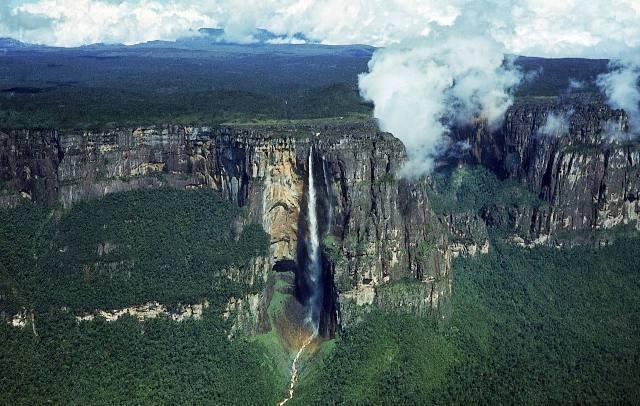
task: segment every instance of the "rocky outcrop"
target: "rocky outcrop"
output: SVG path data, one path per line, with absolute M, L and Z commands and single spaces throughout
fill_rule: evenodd
M 266 319 L 264 313 L 268 304 L 264 302 L 264 296 L 260 293 L 256 294 L 249 294 L 244 297 L 240 298 L 231 297 L 228 302 L 223 314 L 223 318 L 227 320 L 233 317 L 233 323 L 228 335 L 230 339 L 236 336 L 238 332 L 246 334 L 254 335 L 264 330 L 269 328 L 269 326 L 262 326 L 258 323 Z
M 357 319 L 359 312 L 356 306 L 369 305 L 375 302 L 380 288 L 391 282 L 407 279 L 418 281 L 424 286 L 424 291 L 415 293 L 414 301 L 424 300 L 429 311 L 439 312 L 442 304 L 439 299 L 449 294 L 449 284 L 439 282 L 448 278 L 450 264 L 446 231 L 431 210 L 426 194 L 428 186 L 425 181 L 409 182 L 394 177 L 404 162 L 404 148 L 399 141 L 386 133 L 377 138 L 361 137 L 329 145 L 324 151 L 330 176 L 333 215 L 331 235 L 337 239 L 337 244 L 325 240 L 325 249 L 332 260 L 332 270 L 339 306 L 340 323 L 346 325 Z
M 229 337 L 234 337 L 239 332 L 251 335 L 254 335 L 269 329 L 269 324 L 267 310 L 269 303 L 269 298 L 264 287 L 268 285 L 273 263 L 271 258 L 259 256 L 251 259 L 244 267 L 232 267 L 221 272 L 230 280 L 243 283 L 251 287 L 253 292 L 237 298 L 233 297 L 229 298 L 228 302 L 224 310 L 223 317 L 226 320 L 231 319 L 232 325 L 229 333 Z M 272 250 L 274 246 L 272 243 Z
M 480 254 L 484 254 L 488 253 L 490 245 L 486 222 L 481 217 L 474 213 L 449 213 L 442 217 L 449 233 L 449 246 L 452 257 L 472 257 Z
M 515 179 L 547 204 L 537 209 L 523 208 L 515 212 L 511 209 L 498 207 L 484 215 L 488 223 L 505 223 L 527 244 L 550 235 L 545 241 L 551 242 L 563 232 L 598 229 L 606 229 L 629 224 L 637 228 L 640 205 L 638 198 L 640 191 L 640 147 L 628 127 L 628 120 L 625 111 L 610 109 L 599 96 L 581 95 L 552 98 L 519 100 L 507 113 L 502 128 L 492 132 L 481 120 L 475 127 L 457 131 L 454 136 L 457 140 L 469 142 L 472 159 L 489 167 L 503 179 Z
M 149 319 L 153 319 L 159 317 L 166 317 L 174 321 L 183 321 L 187 319 L 193 319 L 197 320 L 202 318 L 203 313 L 209 306 L 209 302 L 205 301 L 203 303 L 188 305 L 181 305 L 178 309 L 171 311 L 165 306 L 157 302 L 151 302 L 140 305 L 120 309 L 108 310 L 96 310 L 95 312 L 76 316 L 77 322 L 86 321 L 91 321 L 98 317 L 104 318 L 108 322 L 113 322 L 124 316 L 128 316 L 141 321 Z

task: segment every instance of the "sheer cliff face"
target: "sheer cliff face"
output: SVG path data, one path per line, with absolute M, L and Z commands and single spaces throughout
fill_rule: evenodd
M 443 302 L 450 293 L 449 274 L 450 258 L 446 234 L 439 221 L 432 212 L 426 196 L 427 184 L 423 182 L 412 183 L 396 179 L 395 175 L 404 161 L 404 149 L 401 143 L 390 134 L 358 135 L 350 138 L 343 138 L 334 143 L 319 143 L 320 149 L 325 156 L 332 190 L 333 210 L 332 233 L 338 240 L 338 247 L 326 247 L 329 256 L 334 258 L 332 263 L 335 285 L 339 294 L 342 324 L 351 323 L 358 313 L 351 310 L 356 306 L 375 303 L 380 306 L 397 308 L 414 306 L 413 311 L 425 313 L 430 312 L 443 313 Z M 404 295 L 382 295 L 379 288 L 387 282 L 404 278 L 410 278 L 423 282 L 424 291 Z
M 240 221 L 260 223 L 271 237 L 270 257 L 259 259 L 247 270 L 229 270 L 230 277 L 268 286 L 261 294 L 246 298 L 234 298 L 228 307 L 239 315 L 236 328 L 252 333 L 268 328 L 267 306 L 272 292 L 273 266 L 282 261 L 299 262 L 299 242 L 305 238 L 304 217 L 309 152 L 313 145 L 315 168 L 314 174 L 320 209 L 331 224 L 321 224 L 323 265 L 328 287 L 325 294 L 331 301 L 328 329 L 355 322 L 369 304 L 421 313 L 444 314 L 450 291 L 449 264 L 451 256 L 487 252 L 489 227 L 509 230 L 516 241 L 523 244 L 553 243 L 565 231 L 607 229 L 626 224 L 637 229 L 640 212 L 640 149 L 637 142 L 620 138 L 620 132 L 627 129 L 627 118 L 623 111 L 610 109 L 598 98 L 576 97 L 568 98 L 520 101 L 510 108 L 500 129 L 491 133 L 483 123 L 453 133 L 453 139 L 470 143 L 469 158 L 490 168 L 502 178 L 515 179 L 547 204 L 528 207 L 494 205 L 481 212 L 434 215 L 427 196 L 433 186 L 426 180 L 410 182 L 394 177 L 406 157 L 400 141 L 368 124 L 245 128 L 197 128 L 174 126 L 160 128 L 111 130 L 98 132 L 0 130 L 0 206 L 16 205 L 23 198 L 67 206 L 77 201 L 120 191 L 166 184 L 181 188 L 207 187 L 218 191 L 247 211 Z M 389 282 L 407 279 L 421 283 L 393 285 Z
M 575 96 L 560 99 L 521 101 L 510 109 L 500 130 L 491 133 L 482 122 L 473 129 L 457 132 L 456 138 L 470 142 L 473 157 L 503 177 L 516 179 L 549 205 L 539 210 L 526 210 L 498 215 L 494 213 L 488 214 L 489 221 L 510 221 L 512 228 L 525 239 L 533 240 L 565 230 L 608 229 L 620 225 L 631 224 L 637 227 L 640 208 L 638 197 L 640 190 L 640 150 L 637 141 L 629 140 L 627 118 L 624 111 L 611 109 L 597 97 Z
M 375 128 L 358 126 L 332 128 L 293 130 L 219 130 L 213 133 L 203 132 L 187 151 L 191 165 L 187 170 L 192 182 L 211 186 L 250 211 L 251 220 L 261 222 L 271 237 L 271 262 L 297 260 L 298 239 L 304 238 L 304 229 L 299 226 L 307 176 L 309 150 L 313 144 L 316 163 L 323 169 L 314 171 L 316 178 L 322 175 L 325 179 L 316 179 L 320 210 L 329 211 L 330 225 L 322 224 L 324 267 L 329 280 L 327 294 L 335 302 L 333 320 L 345 325 L 356 321 L 364 305 L 373 304 L 397 308 L 410 303 L 416 312 L 439 313 L 450 292 L 447 239 L 436 217 L 432 215 L 426 196 L 426 183 L 413 184 L 396 180 L 395 175 L 405 158 L 403 145 L 389 134 L 379 133 Z M 378 295 L 378 288 L 389 282 L 410 277 L 422 282 L 423 291 L 401 295 Z
M 332 223 L 323 225 L 323 262 L 335 313 L 330 319 L 345 324 L 355 321 L 365 305 L 375 303 L 382 306 L 411 308 L 414 312 L 437 313 L 450 292 L 447 238 L 436 217 L 432 215 L 426 195 L 426 182 L 412 183 L 396 180 L 395 174 L 404 160 L 404 149 L 401 143 L 389 134 L 379 133 L 372 125 L 338 126 L 340 127 L 251 129 L 173 127 L 95 132 L 5 131 L 0 134 L 0 178 L 8 188 L 32 199 L 68 206 L 79 200 L 98 197 L 113 192 L 169 184 L 179 188 L 210 187 L 246 209 L 245 221 L 261 223 L 271 239 L 269 263 L 297 259 L 298 240 L 305 237 L 299 226 L 307 176 L 307 160 L 311 145 L 322 171 L 314 170 L 317 185 L 322 185 L 318 204 Z M 234 299 L 233 308 L 240 311 L 239 322 L 244 331 L 255 332 L 263 328 L 269 292 L 265 291 L 260 297 Z M 420 291 L 397 294 L 378 294 L 381 287 L 390 281 L 410 278 L 420 281 Z M 248 271 L 250 283 L 269 280 L 270 267 L 259 261 L 259 265 Z M 5 192 L 0 203 L 6 206 L 16 204 L 16 193 Z M 240 279 L 237 269 L 230 273 Z

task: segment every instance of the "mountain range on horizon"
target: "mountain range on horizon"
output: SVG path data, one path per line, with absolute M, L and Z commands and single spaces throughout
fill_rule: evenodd
M 321 42 L 312 40 L 300 32 L 293 35 L 279 35 L 264 29 L 257 29 L 252 33 L 250 37 L 243 40 L 235 40 L 227 35 L 224 29 L 220 28 L 200 28 L 191 36 L 186 36 L 178 38 L 174 41 L 164 40 L 155 40 L 127 45 L 122 43 L 97 43 L 87 44 L 76 47 L 62 47 L 24 42 L 15 38 L 7 37 L 0 38 L 0 48 L 16 49 L 37 48 L 94 48 L 117 47 L 176 47 L 188 49 L 200 49 L 215 45 L 320 45 Z M 334 46 L 339 47 L 339 45 L 324 45 L 327 46 Z

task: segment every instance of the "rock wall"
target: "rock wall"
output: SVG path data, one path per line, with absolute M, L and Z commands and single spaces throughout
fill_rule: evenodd
M 640 148 L 635 136 L 629 133 L 628 118 L 624 111 L 609 108 L 599 96 L 578 95 L 555 98 L 533 99 L 518 101 L 507 113 L 502 127 L 496 131 L 490 131 L 484 122 L 479 121 L 474 127 L 459 130 L 453 135 L 457 140 L 469 142 L 472 159 L 487 166 L 503 178 L 517 180 L 549 205 L 537 210 L 524 209 L 516 212 L 499 212 L 500 208 L 485 216 L 488 222 L 509 222 L 512 229 L 525 241 L 554 241 L 552 237 L 564 231 L 576 231 L 597 229 L 606 230 L 617 226 L 629 224 L 637 228 L 640 211 Z M 556 126 L 548 126 L 549 117 L 556 118 Z
M 418 281 L 424 289 L 420 291 L 414 291 L 413 301 L 421 303 L 421 311 L 441 313 L 450 293 L 448 280 L 450 268 L 450 257 L 446 232 L 439 220 L 432 212 L 426 194 L 428 184 L 424 181 L 410 182 L 394 177 L 405 160 L 404 149 L 400 141 L 387 134 L 378 134 L 374 136 L 362 136 L 320 146 L 326 158 L 331 181 L 332 208 L 333 214 L 332 234 L 338 240 L 336 245 L 325 244 L 325 249 L 332 260 L 334 280 L 338 297 L 341 324 L 346 325 L 358 319 L 360 307 L 379 303 L 379 288 L 391 281 L 409 280 Z
M 215 128 L 174 126 L 96 131 L 0 130 L 0 206 L 12 206 L 26 198 L 67 207 L 80 200 L 98 197 L 109 193 L 166 184 L 181 188 L 210 187 L 246 210 L 245 222 L 260 222 L 271 237 L 270 258 L 258 258 L 251 269 L 229 270 L 229 277 L 247 280 L 252 284 L 266 284 L 276 262 L 297 260 L 304 206 L 309 152 L 313 145 L 317 167 L 322 167 L 323 180 L 314 174 L 330 223 L 323 226 L 323 262 L 332 287 L 327 293 L 335 305 L 335 320 L 344 326 L 355 321 L 372 304 L 415 311 L 444 314 L 450 291 L 449 265 L 451 257 L 487 252 L 490 228 L 511 229 L 511 239 L 520 245 L 557 244 L 561 233 L 611 229 L 622 224 L 637 230 L 640 213 L 640 147 L 628 134 L 628 118 L 622 110 L 612 110 L 598 97 L 584 95 L 518 101 L 507 113 L 502 127 L 492 132 L 481 119 L 472 127 L 455 130 L 451 137 L 471 145 L 466 159 L 488 166 L 502 179 L 515 179 L 547 204 L 536 207 L 493 206 L 481 213 L 463 213 L 435 216 L 426 195 L 431 187 L 428 179 L 410 182 L 395 177 L 406 156 L 403 145 L 391 135 L 379 132 L 373 123 L 336 125 Z M 261 294 L 230 301 L 229 310 L 236 312 L 239 329 L 255 333 L 268 327 L 266 312 L 269 295 L 265 290 Z M 418 285 L 386 290 L 391 281 L 410 281 Z M 549 132 L 548 117 L 554 117 L 563 124 Z
M 170 126 L 159 128 L 105 130 L 96 132 L 76 131 L 0 130 L 0 179 L 4 186 L 7 205 L 15 204 L 23 194 L 34 200 L 67 207 L 80 200 L 98 197 L 109 193 L 165 184 L 183 188 L 210 187 L 246 209 L 246 221 L 260 223 L 271 237 L 270 256 L 249 270 L 231 271 L 229 277 L 246 279 L 251 272 L 250 283 L 261 283 L 268 279 L 269 270 L 277 261 L 296 260 L 298 241 L 302 234 L 298 227 L 304 193 L 309 150 L 313 147 L 326 177 L 315 181 L 327 186 L 323 196 L 323 207 L 330 211 L 331 225 L 324 230 L 323 258 L 331 284 L 336 313 L 334 319 L 346 324 L 356 320 L 360 308 L 374 302 L 379 288 L 392 281 L 408 279 L 422 285 L 415 301 L 423 311 L 439 312 L 451 290 L 448 278 L 450 257 L 445 230 L 431 211 L 426 194 L 428 186 L 425 181 L 413 183 L 396 180 L 395 175 L 404 160 L 404 146 L 390 134 L 380 133 L 373 124 L 317 127 L 201 128 Z M 237 319 L 243 330 L 257 332 L 264 328 L 268 294 L 264 292 L 257 297 L 235 298 L 228 309 L 239 312 Z

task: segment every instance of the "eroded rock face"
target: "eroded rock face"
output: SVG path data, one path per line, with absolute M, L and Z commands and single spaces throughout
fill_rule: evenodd
M 602 229 L 628 224 L 637 228 L 640 215 L 640 150 L 635 142 L 610 137 L 628 129 L 625 112 L 608 108 L 598 97 L 577 97 L 517 102 L 507 113 L 503 126 L 492 133 L 483 122 L 453 134 L 455 139 L 469 142 L 472 159 L 489 167 L 502 178 L 515 179 L 547 204 L 534 207 L 494 206 L 481 212 L 434 216 L 426 193 L 431 188 L 427 180 L 409 182 L 395 177 L 405 158 L 405 151 L 400 141 L 366 123 L 343 125 L 215 128 L 175 126 L 97 131 L 52 131 L 0 130 L 0 179 L 3 183 L 0 204 L 11 207 L 24 198 L 67 206 L 77 201 L 116 192 L 165 184 L 182 188 L 208 187 L 218 191 L 246 210 L 245 222 L 259 222 L 271 237 L 270 258 L 259 258 L 251 266 L 227 271 L 228 277 L 257 286 L 267 283 L 272 266 L 279 261 L 296 260 L 299 240 L 305 233 L 300 228 L 307 177 L 307 161 L 312 145 L 324 179 L 315 179 L 322 200 L 319 204 L 330 224 L 321 224 L 323 260 L 333 288 L 327 293 L 336 304 L 336 319 L 343 325 L 356 321 L 362 309 L 372 304 L 421 311 L 441 312 L 450 292 L 449 265 L 452 256 L 480 254 L 488 250 L 488 227 L 511 231 L 514 242 L 526 246 L 557 243 L 559 232 Z M 238 298 L 228 306 L 237 314 L 237 324 L 243 331 L 258 332 L 265 328 L 267 298 L 264 292 L 254 297 Z M 550 115 L 563 117 L 568 126 L 555 132 L 541 131 Z M 383 290 L 391 282 L 405 279 L 420 283 L 404 290 Z
M 486 223 L 481 217 L 474 213 L 451 213 L 441 217 L 449 232 L 449 246 L 452 257 L 472 257 L 481 254 L 485 254 L 489 252 L 489 238 Z
M 230 338 L 236 336 L 238 332 L 253 335 L 258 334 L 269 329 L 267 310 L 268 304 L 268 297 L 266 293 L 263 289 L 257 289 L 258 293 L 251 293 L 239 298 L 231 297 L 228 302 L 223 314 L 225 320 L 233 317 L 233 324 L 229 333 Z M 227 277 L 233 281 L 245 283 L 252 287 L 261 287 L 266 286 L 269 278 L 272 267 L 272 260 L 267 257 L 254 257 L 243 267 L 232 267 L 221 272 Z
M 261 314 L 266 305 L 261 294 L 250 294 L 242 298 L 230 298 L 223 315 L 225 321 L 231 317 L 236 317 L 228 335 L 231 338 L 235 337 L 238 332 L 253 335 L 257 334 L 269 326 L 261 326 L 257 323 L 265 317 Z
M 166 317 L 174 321 L 183 321 L 187 319 L 193 319 L 197 320 L 202 318 L 203 313 L 209 306 L 209 302 L 205 301 L 201 303 L 189 305 L 182 305 L 175 311 L 169 311 L 167 307 L 157 302 L 151 302 L 140 305 L 120 309 L 106 310 L 96 310 L 95 312 L 76 316 L 77 322 L 86 321 L 91 321 L 98 317 L 104 318 L 108 322 L 113 322 L 124 316 L 129 316 L 141 321 L 149 319 L 153 319 L 159 317 Z
M 259 148 L 256 152 L 256 158 L 252 165 L 252 179 L 263 183 L 262 200 L 262 226 L 271 237 L 271 257 L 274 261 L 291 259 L 295 258 L 297 243 L 297 223 L 300 212 L 300 203 L 302 198 L 304 183 L 296 169 L 296 151 L 289 146 L 285 148 L 276 148 L 272 146 Z
M 361 307 L 375 300 L 378 288 L 392 281 L 408 278 L 425 285 L 415 302 L 427 303 L 430 310 L 438 311 L 441 298 L 449 294 L 448 284 L 432 285 L 448 277 L 450 256 L 445 229 L 431 211 L 426 194 L 428 186 L 424 181 L 413 183 L 398 180 L 395 176 L 406 156 L 401 142 L 389 134 L 380 133 L 372 123 L 340 126 L 256 128 L 198 128 L 175 126 L 157 128 L 110 130 L 98 132 L 4 131 L 0 135 L 0 177 L 17 193 L 26 193 L 36 200 L 68 206 L 79 200 L 97 197 L 114 192 L 145 187 L 155 187 L 165 183 L 181 188 L 210 187 L 247 210 L 246 221 L 261 223 L 271 238 L 270 255 L 248 269 L 228 270 L 229 278 L 246 280 L 252 285 L 265 282 L 274 263 L 283 260 L 295 260 L 298 240 L 302 234 L 298 228 L 307 175 L 307 159 L 312 145 L 325 178 L 315 180 L 322 188 L 322 210 L 329 213 L 330 223 L 321 226 L 323 236 L 330 237 L 332 243 L 323 247 L 323 257 L 333 286 L 331 294 L 341 321 L 347 323 L 351 318 L 350 305 Z M 255 297 L 237 298 L 228 307 L 236 312 L 243 331 L 257 332 L 264 327 L 265 297 L 264 293 Z
M 469 142 L 474 159 L 492 169 L 503 178 L 515 179 L 548 204 L 538 210 L 521 209 L 516 212 L 485 213 L 489 222 L 506 222 L 527 245 L 545 235 L 555 236 L 560 231 L 608 229 L 621 225 L 630 224 L 638 228 L 640 181 L 640 149 L 636 140 L 628 132 L 628 119 L 624 111 L 610 109 L 600 97 L 583 95 L 552 99 L 519 101 L 507 112 L 503 126 L 498 131 L 490 132 L 484 123 L 479 123 L 472 129 L 458 131 L 455 135 L 457 139 Z M 567 127 L 556 132 L 546 133 L 543 129 L 550 115 L 562 118 Z
M 434 288 L 436 281 L 448 278 L 450 263 L 446 232 L 439 220 L 432 212 L 426 194 L 428 186 L 425 181 L 411 182 L 397 179 L 396 175 L 405 160 L 405 152 L 401 142 L 387 133 L 374 136 L 360 136 L 355 139 L 343 139 L 336 143 L 328 145 L 320 144 L 320 149 L 325 156 L 329 173 L 332 202 L 332 225 L 331 234 L 337 238 L 338 244 L 329 250 L 333 258 L 333 278 L 339 303 L 340 323 L 346 325 L 358 320 L 359 308 L 377 302 L 379 288 L 390 282 L 407 278 L 421 283 L 425 288 L 420 292 L 415 292 L 415 302 L 424 301 L 424 308 L 434 312 L 440 311 L 440 288 L 444 289 L 444 297 L 450 293 L 447 283 Z

